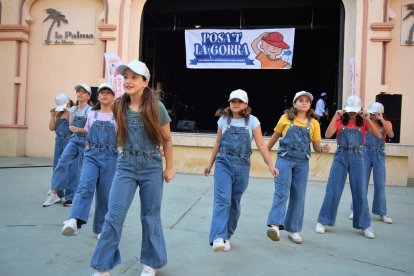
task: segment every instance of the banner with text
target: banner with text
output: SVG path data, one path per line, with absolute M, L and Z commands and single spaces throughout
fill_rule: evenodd
M 204 68 L 251 69 L 290 69 L 292 66 L 295 28 L 289 28 L 287 29 L 256 29 L 252 30 L 230 29 L 197 29 L 185 31 L 186 59 L 187 68 L 199 69 Z
M 106 71 L 106 79 L 107 83 L 111 84 L 115 91 L 115 97 L 119 97 L 120 95 L 121 97 L 124 92 L 123 87 L 123 76 L 116 72 L 115 69 L 120 65 L 124 64 L 117 54 L 109 53 L 104 53 L 106 68 L 105 73 Z

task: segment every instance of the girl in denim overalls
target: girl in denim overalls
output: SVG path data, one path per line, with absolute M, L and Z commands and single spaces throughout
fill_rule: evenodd
M 372 209 L 372 213 L 379 215 L 381 220 L 386 223 L 392 224 L 392 220 L 387 212 L 387 208 L 385 190 L 386 175 L 385 158 L 385 143 L 386 137 L 392 138 L 394 135 L 391 122 L 385 119 L 383 115 L 384 111 L 384 107 L 380 102 L 375 102 L 369 106 L 368 112 L 372 121 L 381 134 L 381 138 L 378 139 L 369 133 L 366 134 L 366 140 L 364 148 L 365 160 L 365 171 L 368 184 L 372 170 L 373 173 L 374 187 L 374 192 Z M 353 211 L 348 218 L 353 219 Z M 352 203 L 351 205 L 351 211 L 352 209 Z
M 229 97 L 230 107 L 218 110 L 216 115 L 221 116 L 218 122 L 218 126 L 217 137 L 208 166 L 203 170 L 206 177 L 210 172 L 214 162 L 216 163 L 214 173 L 214 202 L 209 241 L 214 252 L 226 251 L 230 250 L 230 238 L 235 232 L 240 214 L 240 204 L 241 198 L 248 185 L 250 166 L 251 142 L 253 137 L 259 150 L 270 171 L 275 178 L 278 174 L 278 170 L 273 165 L 269 153 L 263 140 L 260 123 L 256 117 L 250 114 L 251 110 L 248 104 L 248 97 L 245 91 L 239 89 L 232 92 Z
M 77 94 L 77 105 L 72 107 L 70 111 L 69 125 L 69 129 L 72 133 L 69 139 L 69 141 L 64 150 L 53 173 L 51 181 L 51 188 L 48 192 L 47 200 L 43 203 L 43 207 L 47 207 L 61 201 L 61 198 L 56 194 L 66 188 L 67 181 L 69 176 L 68 169 L 74 160 L 78 159 L 78 172 L 80 172 L 83 160 L 83 156 L 85 144 L 85 134 L 81 132 L 86 122 L 88 112 L 92 109 L 88 104 L 91 94 L 91 89 L 89 85 L 85 84 L 81 84 L 74 87 Z M 64 206 L 72 206 L 72 198 L 65 198 Z M 75 187 L 76 192 L 77 187 Z
M 325 233 L 326 225 L 331 226 L 335 226 L 336 217 L 340 199 L 342 194 L 347 175 L 349 172 L 349 179 L 352 196 L 354 214 L 353 227 L 357 229 L 362 229 L 363 236 L 374 239 L 374 232 L 371 226 L 371 221 L 369 213 L 367 198 L 367 183 L 365 173 L 364 155 L 363 148 L 365 137 L 368 131 L 379 139 L 381 135 L 379 131 L 372 122 L 367 112 L 361 112 L 361 99 L 357 96 L 353 95 L 348 97 L 346 101 L 345 110 L 338 110 L 335 114 L 326 132 L 326 137 L 330 139 L 336 132 L 337 136 L 337 149 L 334 156 L 326 189 L 325 197 L 317 221 L 316 232 L 321 234 Z
M 281 116 L 273 134 L 267 145 L 270 151 L 280 136 L 284 136 L 280 142 L 276 166 L 279 170 L 280 174 L 275 180 L 275 191 L 272 206 L 268 218 L 268 227 L 267 234 L 270 239 L 274 241 L 280 241 L 280 235 L 279 230 L 284 230 L 288 231 L 288 237 L 294 242 L 298 244 L 304 243 L 299 233 L 302 228 L 304 212 L 305 198 L 309 167 L 309 160 L 311 152 L 310 147 L 311 141 L 315 152 L 325 152 L 330 150 L 329 145 L 321 146 L 320 141 L 321 139 L 320 126 L 317 120 L 313 119 L 314 115 L 314 111 L 310 108 L 313 98 L 312 94 L 305 91 L 301 91 L 296 94 L 293 100 L 293 107 Z M 289 198 L 289 204 L 286 212 L 286 205 Z
M 166 265 L 167 258 L 160 213 L 163 189 L 163 180 L 169 182 L 175 175 L 172 165 L 172 146 L 169 122 L 171 121 L 163 104 L 157 100 L 155 92 L 148 88 L 150 74 L 146 64 L 136 60 L 125 65 L 118 66 L 116 71 L 124 76 L 124 86 L 125 94 L 115 101 L 114 108 L 114 113 L 117 125 L 117 140 L 120 150 L 115 174 L 109 198 L 108 209 L 100 238 L 92 257 L 91 266 L 97 270 L 93 275 L 108 275 L 115 265 L 121 263 L 119 245 L 122 229 L 127 213 L 138 187 L 140 196 L 142 233 L 141 256 L 140 260 L 143 265 L 142 275 L 154 275 L 158 269 Z M 162 159 L 160 148 L 162 143 L 167 168 L 163 171 Z
M 98 89 L 98 97 L 99 103 L 96 109 L 90 112 L 84 129 L 80 132 L 87 133 L 87 146 L 85 150 L 80 182 L 74 198 L 69 220 L 66 221 L 62 229 L 62 234 L 66 236 L 72 236 L 76 234 L 76 229 L 87 223 L 92 203 L 94 193 L 96 188 L 96 195 L 93 231 L 99 237 L 107 210 L 109 194 L 116 166 L 117 153 L 116 136 L 116 127 L 114 117 L 112 111 L 112 106 L 114 99 L 114 92 L 112 87 L 106 83 L 102 83 Z
M 55 141 L 53 164 L 53 170 L 56 168 L 58 161 L 62 154 L 65 147 L 68 144 L 70 136 L 73 134 L 69 129 L 69 118 L 70 114 L 69 110 L 74 104 L 66 94 L 61 93 L 55 97 L 56 107 L 50 111 L 51 116 L 49 122 L 49 127 L 50 131 L 55 131 L 56 136 Z M 79 179 L 78 162 L 76 158 L 71 164 L 68 169 L 69 174 L 67 180 L 66 188 L 58 193 L 58 197 L 73 198 L 74 194 L 75 194 Z

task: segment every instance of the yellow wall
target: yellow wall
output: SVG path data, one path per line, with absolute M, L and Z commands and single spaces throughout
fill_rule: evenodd
M 28 156 L 50 156 L 53 154 L 54 132 L 49 132 L 48 125 L 50 115 L 49 110 L 55 105 L 54 100 L 55 95 L 63 92 L 67 94 L 72 100 L 76 101 L 76 97 L 74 86 L 79 83 L 87 83 L 91 86 L 98 86 L 102 77 L 104 44 L 98 39 L 99 31 L 96 29 L 94 45 L 46 45 L 42 43 L 43 21 L 45 14 L 44 10 L 50 7 L 57 9 L 62 8 L 68 8 L 68 4 L 63 1 L 36 1 L 30 9 L 30 13 L 33 21 L 30 26 L 31 32 L 30 36 L 31 38 L 29 48 L 27 90 L 27 109 L 26 118 L 28 126 L 26 147 Z M 96 8 L 96 25 L 101 24 L 98 17 L 103 9 L 102 1 L 94 1 L 72 0 L 70 7 L 87 8 Z

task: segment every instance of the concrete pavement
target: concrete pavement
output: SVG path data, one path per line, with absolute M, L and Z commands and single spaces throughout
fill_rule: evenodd
M 373 241 L 363 237 L 359 230 L 352 229 L 352 222 L 348 219 L 350 198 L 349 185 L 346 186 L 339 209 L 336 226 L 322 235 L 314 232 L 316 220 L 325 192 L 325 182 L 308 182 L 304 224 L 302 235 L 304 243 L 297 246 L 287 238 L 286 232 L 281 231 L 281 242 L 272 242 L 266 235 L 266 220 L 273 196 L 274 185 L 272 179 L 251 178 L 249 186 L 242 200 L 242 212 L 237 231 L 232 239 L 232 251 L 213 254 L 208 243 L 208 237 L 213 199 L 213 178 L 200 175 L 177 174 L 176 179 L 165 185 L 162 216 L 167 246 L 168 264 L 156 275 L 268 275 L 277 274 L 310 275 L 407 275 L 414 274 L 414 240 L 412 233 L 414 226 L 414 187 L 387 187 L 388 205 L 394 224 L 388 225 L 380 221 L 377 216 L 373 216 L 372 225 L 375 230 L 376 237 Z M 50 183 L 52 159 L 46 158 L 16 158 L 0 157 L 0 275 L 16 276 L 25 275 L 91 275 L 93 271 L 88 265 L 97 240 L 91 229 L 91 221 L 80 229 L 77 236 L 68 238 L 61 235 L 62 222 L 67 219 L 70 209 L 59 203 L 47 208 L 42 208 Z M 139 275 L 142 267 L 139 261 L 140 256 L 141 228 L 139 218 L 139 197 L 137 194 L 127 216 L 120 247 L 123 263 L 113 270 L 111 275 Z M 369 199 L 371 206 L 373 189 L 369 187 Z

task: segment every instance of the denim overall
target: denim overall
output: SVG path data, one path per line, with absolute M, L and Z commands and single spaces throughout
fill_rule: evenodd
M 99 112 L 95 111 L 94 121 L 87 136 L 88 145 L 85 150 L 80 182 L 74 198 L 70 217 L 78 219 L 78 226 L 87 223 L 95 190 L 96 188 L 95 214 L 94 215 L 93 232 L 97 234 L 101 233 L 105 215 L 108 209 L 108 201 L 110 190 L 116 167 L 117 151 L 115 124 L 113 116 L 111 121 L 101 121 L 97 120 Z
M 284 229 L 290 232 L 301 232 L 303 221 L 306 190 L 309 169 L 310 147 L 310 129 L 311 119 L 308 119 L 307 127 L 295 126 L 293 120 L 290 121 L 290 126 L 284 138 L 280 141 L 280 145 L 278 151 L 278 157 L 276 161 L 276 166 L 279 170 L 280 174 L 275 179 L 275 191 L 272 206 L 268 218 L 267 225 L 279 225 L 279 229 Z M 289 204 L 286 213 L 286 204 L 289 197 Z
M 367 179 L 368 184 L 371 172 L 371 167 L 373 172 L 374 188 L 374 193 L 372 209 L 372 213 L 379 215 L 387 215 L 387 209 L 385 191 L 386 174 L 385 159 L 385 154 L 384 139 L 385 133 L 383 129 L 384 128 L 380 128 L 381 135 L 381 139 L 378 139 L 371 134 L 367 132 L 366 138 L 366 142 L 364 147 L 365 161 L 365 171 Z
M 85 145 L 85 134 L 78 133 L 74 133 L 70 136 L 69 141 L 64 150 L 61 156 L 53 173 L 51 181 L 51 188 L 55 190 L 60 191 L 64 189 L 70 176 L 68 172 L 68 169 L 75 159 L 78 158 L 78 172 L 80 172 L 83 160 L 84 149 Z M 72 126 L 80 128 L 84 128 L 87 118 L 87 113 L 91 107 L 88 105 L 86 105 L 86 111 L 85 116 L 78 116 L 77 113 L 78 111 L 76 106 L 75 115 L 72 122 Z M 71 200 L 74 198 L 66 198 L 66 200 Z M 73 187 L 76 192 L 77 187 Z M 79 181 L 79 179 L 76 180 Z
M 59 119 L 56 121 L 55 130 L 56 136 L 55 141 L 54 156 L 53 165 L 53 169 L 55 169 L 57 165 L 59 159 L 62 154 L 64 149 L 69 142 L 69 138 L 72 133 L 69 129 L 69 119 Z M 71 164 L 68 169 L 68 173 L 69 173 L 66 186 L 64 193 L 61 190 L 58 194 L 59 197 L 63 197 L 71 199 L 74 195 L 76 191 L 76 187 L 78 186 L 79 175 L 77 158 Z
M 241 198 L 248 185 L 250 166 L 251 144 L 251 138 L 249 132 L 249 119 L 245 118 L 245 127 L 240 127 L 230 126 L 231 118 L 229 117 L 227 121 L 227 128 L 223 134 L 220 142 L 219 151 L 216 157 L 214 175 L 214 202 L 211 226 L 209 238 L 211 244 L 215 239 L 220 238 L 228 241 L 235 232 L 240 214 L 240 204 Z
M 348 173 L 349 173 L 349 179 L 352 196 L 353 208 L 353 227 L 357 229 L 365 229 L 369 227 L 371 223 L 367 199 L 367 183 L 365 173 L 364 155 L 363 146 L 363 136 L 360 128 L 349 128 L 343 127 L 337 139 L 338 146 L 334 156 L 326 189 L 325 197 L 317 221 L 323 225 L 334 226 L 336 221 L 337 211 Z
M 91 261 L 91 267 L 100 270 L 111 270 L 113 267 L 121 262 L 119 247 L 122 229 L 128 210 L 131 204 L 138 186 L 139 190 L 141 207 L 141 213 L 140 217 L 142 226 L 141 263 L 157 269 L 166 265 L 167 261 L 166 249 L 160 215 L 163 190 L 163 174 L 162 159 L 159 147 L 152 142 L 147 135 L 144 128 L 144 123 L 141 112 L 136 116 L 126 116 L 127 130 L 127 134 L 126 141 L 118 156 L 117 166 L 109 197 L 108 210 L 102 230 L 102 232 Z

